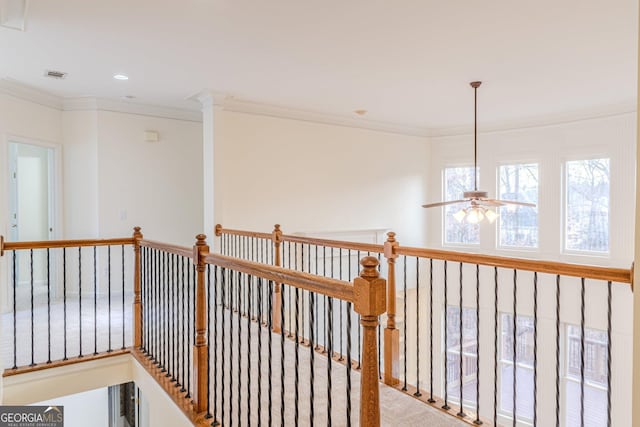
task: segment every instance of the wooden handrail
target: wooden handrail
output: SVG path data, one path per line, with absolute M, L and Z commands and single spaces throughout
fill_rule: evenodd
M 249 231 L 240 230 L 228 229 L 222 227 L 218 224 L 215 230 L 215 235 L 219 237 L 223 234 L 236 235 L 241 236 L 254 237 L 268 239 L 272 239 L 272 233 L 265 233 Z
M 549 261 L 505 257 L 450 251 L 419 248 L 396 246 L 393 254 L 419 257 L 422 258 L 443 260 L 488 266 L 529 271 L 590 279 L 609 281 L 620 283 L 632 284 L 633 277 L 631 269 L 614 268 Z
M 304 237 L 304 236 L 283 235 L 282 237 L 283 241 L 287 241 L 295 243 L 311 244 L 321 246 L 340 248 L 350 250 L 354 250 L 363 252 L 380 253 L 384 252 L 384 245 L 362 243 L 345 241 L 326 239 Z
M 4 238 L 0 240 L 0 256 L 2 256 L 4 251 L 13 250 L 45 249 L 50 248 L 80 247 L 95 246 L 128 245 L 133 245 L 135 242 L 134 238 L 129 237 L 127 238 L 97 239 L 58 240 L 40 241 L 14 242 L 10 242 L 4 241 Z
M 143 239 L 139 241 L 140 246 L 141 246 L 159 250 L 187 258 L 193 259 L 194 255 L 193 250 L 194 249 L 183 246 L 171 244 L 150 240 Z
M 318 276 L 311 274 L 287 269 L 280 267 L 210 253 L 203 258 L 207 264 L 215 265 L 272 281 L 276 283 L 282 283 L 330 297 L 337 298 L 347 302 L 353 302 L 354 298 L 354 290 L 352 285 L 348 282 L 342 281 L 335 279 Z

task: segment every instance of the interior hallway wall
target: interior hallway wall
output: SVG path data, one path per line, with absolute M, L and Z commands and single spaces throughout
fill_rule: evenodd
M 215 165 L 216 219 L 228 228 L 238 228 L 271 232 L 275 223 L 281 223 L 284 233 L 322 233 L 344 231 L 387 229 L 395 231 L 403 244 L 423 245 L 425 233 L 424 222 L 426 212 L 419 206 L 426 201 L 427 191 L 426 173 L 429 163 L 429 147 L 426 138 L 226 111 L 221 111 L 215 118 Z

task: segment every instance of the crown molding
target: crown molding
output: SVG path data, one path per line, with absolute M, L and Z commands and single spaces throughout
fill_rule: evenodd
M 381 121 L 369 120 L 365 118 L 311 111 L 247 101 L 228 96 L 222 104 L 223 110 L 227 111 L 259 115 L 310 122 L 370 130 L 421 137 L 425 137 L 429 135 L 429 129 L 416 126 L 398 124 Z
M 62 105 L 62 111 L 103 111 L 116 112 L 179 120 L 197 122 L 202 122 L 202 114 L 198 111 L 158 106 L 142 104 L 103 98 L 82 97 L 78 98 L 64 98 Z
M 9 78 L 2 78 L 0 81 L 0 92 L 22 100 L 28 101 L 47 107 L 55 109 L 62 110 L 62 98 L 52 94 L 21 83 Z
M 616 104 L 549 115 L 528 118 L 503 121 L 479 126 L 478 130 L 483 133 L 494 133 L 514 131 L 530 128 L 537 128 L 555 126 L 583 121 L 600 119 L 628 114 L 635 114 L 637 111 L 637 100 L 630 100 Z M 465 136 L 473 133 L 473 126 L 471 125 L 453 127 L 431 128 L 428 136 L 432 138 L 444 137 Z

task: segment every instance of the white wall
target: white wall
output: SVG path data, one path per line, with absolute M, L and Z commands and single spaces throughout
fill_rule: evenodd
M 201 153 L 202 149 L 202 123 L 104 111 L 98 111 L 98 147 L 97 151 L 99 236 L 130 236 L 133 226 L 140 225 L 146 238 L 191 246 L 195 241 L 195 235 L 202 232 L 203 214 L 202 190 L 203 180 Z M 160 140 L 152 143 L 144 141 L 144 130 L 154 130 L 159 132 Z
M 35 403 L 32 405 L 47 406 L 64 406 L 64 423 L 65 427 L 84 427 L 88 426 L 97 427 L 109 427 L 108 400 L 108 388 L 101 388 L 81 393 L 68 395 L 53 399 Z
M 420 206 L 426 199 L 426 173 L 429 163 L 429 147 L 426 139 L 389 133 L 225 111 L 220 111 L 216 116 L 215 129 L 215 159 L 216 219 L 226 227 L 271 232 L 275 223 L 281 223 L 284 233 L 351 231 L 373 229 L 389 229 L 397 232 L 402 244 L 423 244 L 425 212 Z

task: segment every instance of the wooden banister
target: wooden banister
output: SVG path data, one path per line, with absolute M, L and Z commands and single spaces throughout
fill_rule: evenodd
M 380 425 L 380 414 L 377 347 L 376 330 L 378 323 L 378 316 L 386 312 L 386 281 L 380 277 L 377 268 L 379 263 L 377 258 L 369 256 L 361 259 L 362 270 L 359 277 L 354 280 L 354 310 L 361 315 L 361 324 L 363 328 L 361 383 L 360 416 L 360 426 L 375 427 Z
M 200 234 L 196 236 L 197 240 L 193 248 L 193 258 L 196 268 L 195 321 L 195 341 L 193 351 L 194 392 L 193 397 L 195 411 L 199 413 L 207 410 L 207 380 L 209 360 L 208 356 L 207 327 L 207 296 L 205 284 L 206 263 L 205 259 L 209 252 L 209 247 L 206 242 L 206 235 Z
M 387 240 L 384 245 L 384 256 L 386 257 L 388 266 L 387 289 L 387 324 L 384 333 L 384 380 L 385 384 L 393 386 L 399 383 L 399 331 L 396 327 L 396 322 L 395 318 L 396 312 L 396 297 L 395 264 L 398 255 L 394 252 L 399 244 L 396 240 L 394 232 L 389 232 Z
M 352 250 L 364 252 L 379 253 L 384 253 L 384 246 L 382 245 L 363 243 L 326 239 L 314 238 L 300 236 L 286 235 L 282 235 L 282 241 L 287 241 L 293 243 L 298 243 L 307 244 Z
M 2 254 L 8 250 L 17 250 L 65 248 L 72 247 L 103 246 L 132 245 L 135 243 L 133 238 L 127 238 L 99 239 L 56 240 L 40 241 L 18 242 L 7 242 L 2 239 L 0 250 Z
M 144 240 L 144 239 L 139 242 L 140 246 L 146 247 L 159 250 L 187 258 L 193 259 L 194 254 L 192 249 L 184 246 L 169 244 L 151 240 Z
M 272 281 L 275 283 L 282 283 L 305 290 L 350 302 L 354 302 L 354 290 L 352 285 L 348 282 L 342 281 L 335 279 L 318 276 L 308 273 L 283 268 L 236 258 L 210 253 L 204 257 L 206 263 Z M 274 306 L 273 311 L 276 311 Z
M 251 237 L 267 239 L 271 239 L 273 234 L 268 233 L 240 230 L 230 229 L 224 228 L 218 223 L 215 228 L 215 233 L 218 238 L 223 234 Z
M 394 253 L 398 255 L 404 255 L 430 259 L 434 259 L 496 267 L 550 274 L 600 280 L 631 284 L 632 280 L 631 269 L 627 269 L 604 267 L 547 261 L 505 257 L 440 250 L 396 246 Z
M 134 229 L 133 237 L 134 249 L 134 301 L 133 305 L 134 325 L 134 348 L 142 348 L 142 332 L 143 328 L 142 321 L 142 310 L 141 287 L 141 265 L 140 242 L 143 238 L 140 227 L 136 226 Z
M 274 288 L 272 318 L 272 331 L 276 333 L 281 332 L 282 323 L 281 314 L 282 296 L 281 283 L 276 280 Z M 282 232 L 279 224 L 275 224 L 271 237 L 274 247 L 275 258 L 274 261 L 275 266 L 281 267 L 282 263 L 280 250 L 282 241 Z

